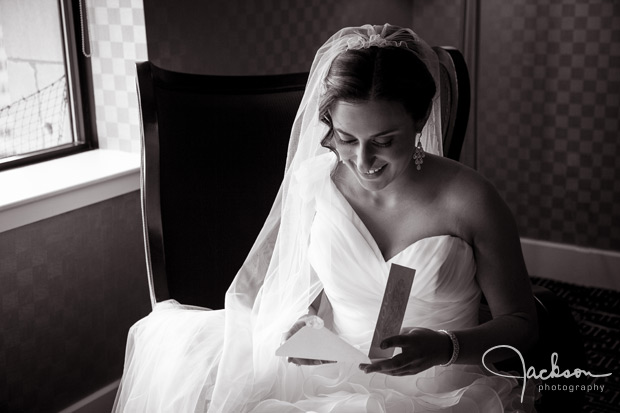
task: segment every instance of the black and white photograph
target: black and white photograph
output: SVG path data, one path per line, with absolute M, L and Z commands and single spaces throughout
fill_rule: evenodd
M 0 413 L 550 413 L 613 413 L 620 399 L 620 0 L 0 0 Z

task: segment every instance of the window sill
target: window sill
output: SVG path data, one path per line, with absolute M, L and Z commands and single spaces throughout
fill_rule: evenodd
M 140 159 L 139 154 L 108 150 L 95 150 L 32 165 L 0 172 L 0 232 L 6 231 L 128 193 L 139 189 Z

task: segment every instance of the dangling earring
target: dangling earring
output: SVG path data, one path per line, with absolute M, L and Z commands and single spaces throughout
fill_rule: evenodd
M 415 162 L 417 170 L 421 170 L 422 169 L 423 159 L 425 157 L 425 153 L 422 146 L 421 141 L 421 134 L 419 134 L 417 146 L 416 144 L 413 158 Z

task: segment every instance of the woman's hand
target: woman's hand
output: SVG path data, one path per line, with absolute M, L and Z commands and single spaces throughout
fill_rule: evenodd
M 283 334 L 282 339 L 283 344 L 286 341 L 306 325 L 315 326 L 318 328 L 323 328 L 323 323 L 322 319 L 315 315 L 311 314 L 307 314 L 299 318 L 287 332 Z M 329 363 L 334 363 L 331 361 L 318 360 L 310 359 L 296 358 L 288 357 L 287 360 L 289 362 L 295 364 L 299 366 L 304 365 L 319 365 Z
M 450 359 L 452 354 L 452 343 L 449 336 L 440 332 L 425 328 L 414 328 L 407 333 L 385 339 L 381 344 L 381 348 L 385 348 L 398 347 L 402 348 L 402 353 L 395 356 L 389 359 L 368 364 L 361 364 L 360 368 L 366 373 L 376 372 L 396 376 L 403 376 L 416 374 L 436 365 L 447 363 Z

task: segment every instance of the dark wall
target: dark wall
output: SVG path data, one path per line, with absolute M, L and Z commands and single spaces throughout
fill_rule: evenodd
M 122 373 L 126 338 L 129 327 L 150 310 L 141 229 L 141 218 L 138 192 L 134 192 L 6 232 L 0 233 L 0 412 L 44 412 L 60 410 L 118 379 Z
M 145 0 L 145 19 L 149 59 L 160 66 L 172 70 L 206 74 L 229 74 L 233 75 L 290 73 L 309 71 L 316 50 L 338 29 L 348 26 L 357 26 L 368 23 L 377 24 L 389 23 L 408 27 L 411 23 L 411 0 L 264 0 L 260 1 L 226 0 L 195 1 L 191 0 Z
M 486 0 L 480 2 L 478 27 L 464 27 L 464 1 L 440 2 L 429 0 L 413 0 L 414 27 L 432 44 L 447 42 L 460 46 L 464 32 L 479 33 L 476 50 L 477 66 L 476 148 L 477 169 L 493 182 L 516 216 L 521 235 L 529 238 L 601 249 L 620 250 L 620 204 L 617 200 L 620 193 L 620 138 L 620 2 L 609 0 L 565 0 L 550 2 L 531 0 L 508 1 Z
M 429 43 L 433 45 L 452 46 L 457 48 L 462 51 L 465 47 L 464 40 L 464 31 L 465 27 L 464 14 L 464 8 L 467 0 L 455 0 L 448 2 L 439 2 L 435 0 L 414 0 L 412 15 L 413 25 L 412 29 L 416 32 Z
M 480 32 L 478 134 L 479 170 L 494 182 L 515 213 L 523 236 L 588 247 L 620 250 L 620 179 L 620 138 L 620 2 L 610 0 L 541 2 L 533 0 L 514 2 L 491 0 L 482 2 Z

